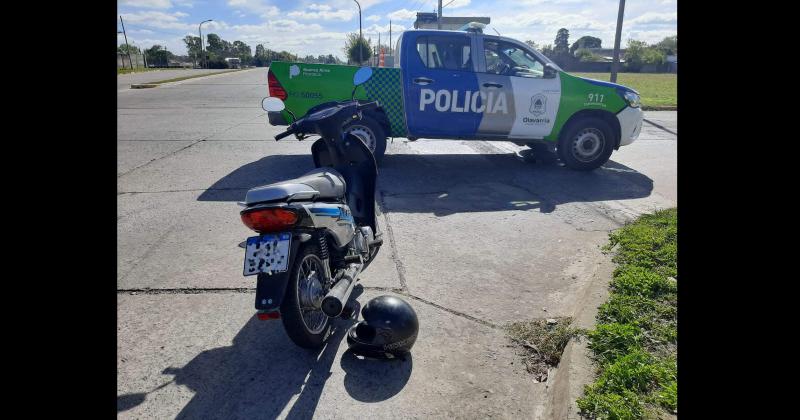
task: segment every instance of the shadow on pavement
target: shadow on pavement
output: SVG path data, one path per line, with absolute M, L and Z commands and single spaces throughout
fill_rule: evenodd
M 466 212 L 490 212 L 494 211 L 536 209 L 544 213 L 551 213 L 561 204 L 576 202 L 589 202 L 640 198 L 650 196 L 654 182 L 645 175 L 612 160 L 597 170 L 585 172 L 571 170 L 558 163 L 530 163 L 513 153 L 500 154 L 387 154 L 379 171 L 378 187 L 390 212 L 432 212 L 438 216 Z M 310 155 L 272 155 L 242 166 L 216 182 L 200 195 L 198 201 L 240 201 L 244 199 L 247 189 L 300 176 L 314 167 Z
M 392 397 L 401 391 L 409 380 L 413 367 L 413 358 L 411 354 L 402 359 L 386 360 L 366 359 L 360 358 L 348 350 L 342 355 L 340 366 L 346 373 L 344 380 L 344 385 L 347 392 L 354 399 L 364 402 L 380 402 Z
M 322 350 L 309 350 L 298 347 L 289 340 L 280 321 L 260 321 L 254 315 L 234 337 L 232 345 L 203 351 L 181 368 L 167 367 L 161 374 L 170 375 L 171 380 L 150 392 L 172 383 L 186 386 L 195 394 L 176 417 L 180 419 L 199 418 L 275 418 L 290 404 L 286 419 L 308 419 L 313 417 L 322 391 L 330 375 L 335 357 L 347 330 L 356 320 L 334 319 L 331 335 Z M 347 355 L 341 363 L 347 374 L 344 381 L 347 390 L 353 398 L 363 401 L 381 401 L 399 392 L 407 382 L 411 371 L 411 360 L 386 362 L 382 365 L 371 360 L 359 360 Z M 147 401 L 147 393 L 133 393 L 118 396 L 118 413 L 135 407 Z M 363 293 L 363 287 L 356 287 L 352 294 L 353 301 Z M 355 313 L 361 310 L 356 301 Z

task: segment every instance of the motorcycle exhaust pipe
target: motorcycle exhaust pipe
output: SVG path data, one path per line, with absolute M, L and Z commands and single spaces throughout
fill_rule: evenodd
M 329 317 L 337 317 L 342 313 L 344 306 L 348 300 L 356 283 L 356 279 L 361 268 L 355 264 L 351 264 L 345 271 L 340 281 L 335 284 L 321 302 L 321 310 Z

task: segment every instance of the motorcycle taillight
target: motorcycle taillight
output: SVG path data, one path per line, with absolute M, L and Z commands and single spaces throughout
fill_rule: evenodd
M 278 98 L 284 101 L 287 99 L 288 95 L 287 93 L 275 76 L 271 69 L 268 72 L 268 80 L 269 96 Z
M 283 231 L 291 227 L 296 224 L 299 218 L 296 212 L 292 210 L 283 208 L 265 208 L 261 209 L 246 210 L 241 213 L 242 222 L 249 228 L 260 233 L 266 233 Z

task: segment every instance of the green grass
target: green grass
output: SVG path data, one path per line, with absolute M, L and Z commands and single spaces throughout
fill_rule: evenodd
M 677 414 L 677 253 L 677 209 L 673 208 L 642 216 L 636 221 L 611 234 L 606 250 L 616 252 L 612 260 L 618 265 L 610 286 L 610 298 L 599 308 L 596 327 L 587 333 L 590 348 L 598 365 L 598 378 L 584 388 L 584 396 L 576 400 L 582 415 L 590 418 L 625 419 L 659 418 L 666 412 Z
M 128 68 L 117 68 L 117 75 L 123 74 L 140 73 L 153 71 L 168 70 L 183 70 L 183 68 L 136 68 L 132 69 Z
M 617 83 L 633 88 L 640 93 L 642 105 L 645 109 L 650 108 L 677 107 L 677 74 L 630 73 L 618 73 Z M 610 73 L 569 73 L 577 76 L 605 81 L 610 81 Z

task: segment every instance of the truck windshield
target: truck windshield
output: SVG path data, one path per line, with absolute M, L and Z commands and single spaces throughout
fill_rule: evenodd
M 510 75 L 522 77 L 537 78 L 543 77 L 544 73 L 543 63 L 531 53 L 514 44 L 502 41 L 485 40 L 484 45 L 484 49 L 486 64 L 486 72 L 501 75 Z

